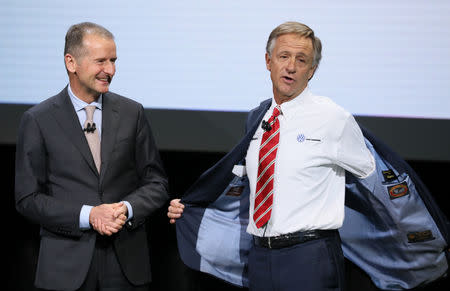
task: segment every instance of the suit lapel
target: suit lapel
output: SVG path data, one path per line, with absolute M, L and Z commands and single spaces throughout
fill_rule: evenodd
M 115 143 L 117 130 L 119 123 L 119 105 L 116 97 L 110 93 L 103 94 L 102 115 L 102 127 L 101 150 L 101 155 L 102 165 L 100 179 L 100 183 L 103 178 L 108 166 L 112 151 Z
M 250 126 L 249 127 L 248 134 L 250 134 L 252 138 L 256 130 L 268 109 L 270 108 L 272 99 L 268 99 L 264 101 L 260 103 L 260 105 L 255 111 L 253 115 L 249 117 Z
M 69 96 L 67 92 L 67 86 L 64 90 L 59 93 L 53 105 L 54 111 L 53 109 L 54 116 L 58 123 L 61 127 L 69 140 L 74 144 L 88 164 L 94 173 L 98 174 L 91 152 L 83 131 L 80 125 L 79 120 Z
M 271 104 L 271 99 L 268 100 L 264 101 L 260 104 L 260 105 L 253 113 L 249 118 L 249 126 L 247 130 L 246 134 L 244 137 L 236 147 L 236 149 L 238 153 L 239 159 L 243 159 L 244 158 L 248 148 L 251 140 L 255 133 L 260 123 Z

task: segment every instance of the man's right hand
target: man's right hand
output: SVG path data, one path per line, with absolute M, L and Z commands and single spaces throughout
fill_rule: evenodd
M 125 223 L 126 219 L 127 209 L 123 202 L 119 202 L 121 203 L 103 204 L 92 208 L 89 217 L 89 221 L 93 228 L 95 230 L 102 235 L 110 236 L 114 233 L 116 233 L 122 228 Z
M 170 220 L 168 221 L 172 224 L 176 223 L 176 219 L 180 218 L 184 210 L 184 204 L 180 203 L 180 199 L 174 199 L 172 200 L 171 200 L 169 208 L 168 206 L 168 211 L 167 216 L 168 216 Z

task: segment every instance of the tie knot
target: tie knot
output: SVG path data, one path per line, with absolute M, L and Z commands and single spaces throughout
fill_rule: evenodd
M 281 113 L 281 108 L 278 106 L 277 106 L 273 109 L 273 113 L 272 116 L 274 119 L 280 115 Z
M 87 118 L 87 120 L 92 121 L 93 119 L 93 115 L 96 108 L 97 107 L 93 105 L 89 105 L 84 108 L 86 112 Z

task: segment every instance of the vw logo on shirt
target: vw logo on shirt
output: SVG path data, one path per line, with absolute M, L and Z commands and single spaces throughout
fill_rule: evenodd
M 297 137 L 297 141 L 301 143 L 302 142 L 304 142 L 306 138 L 304 134 L 302 133 L 300 134 L 298 134 Z

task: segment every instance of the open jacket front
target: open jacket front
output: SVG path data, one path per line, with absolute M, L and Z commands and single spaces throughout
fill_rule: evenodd
M 365 129 L 362 129 L 366 144 L 376 160 L 376 170 L 368 178 L 360 179 L 348 173 L 346 179 L 346 203 L 344 224 L 339 230 L 345 257 L 351 261 L 367 273 L 378 288 L 386 290 L 404 290 L 427 284 L 445 275 L 448 269 L 448 248 L 450 240 L 450 224 L 419 177 L 405 161 Z M 249 113 L 246 126 L 246 134 L 238 144 L 216 164 L 204 173 L 200 177 L 183 196 L 181 202 L 186 204 L 182 218 L 178 219 L 176 224 L 178 245 L 180 255 L 185 264 L 194 269 L 211 274 L 238 286 L 248 286 L 247 267 L 248 252 L 252 245 L 252 236 L 246 232 L 249 209 L 249 187 L 247 177 L 232 170 L 234 166 L 243 164 L 249 143 L 271 103 L 270 98 Z

